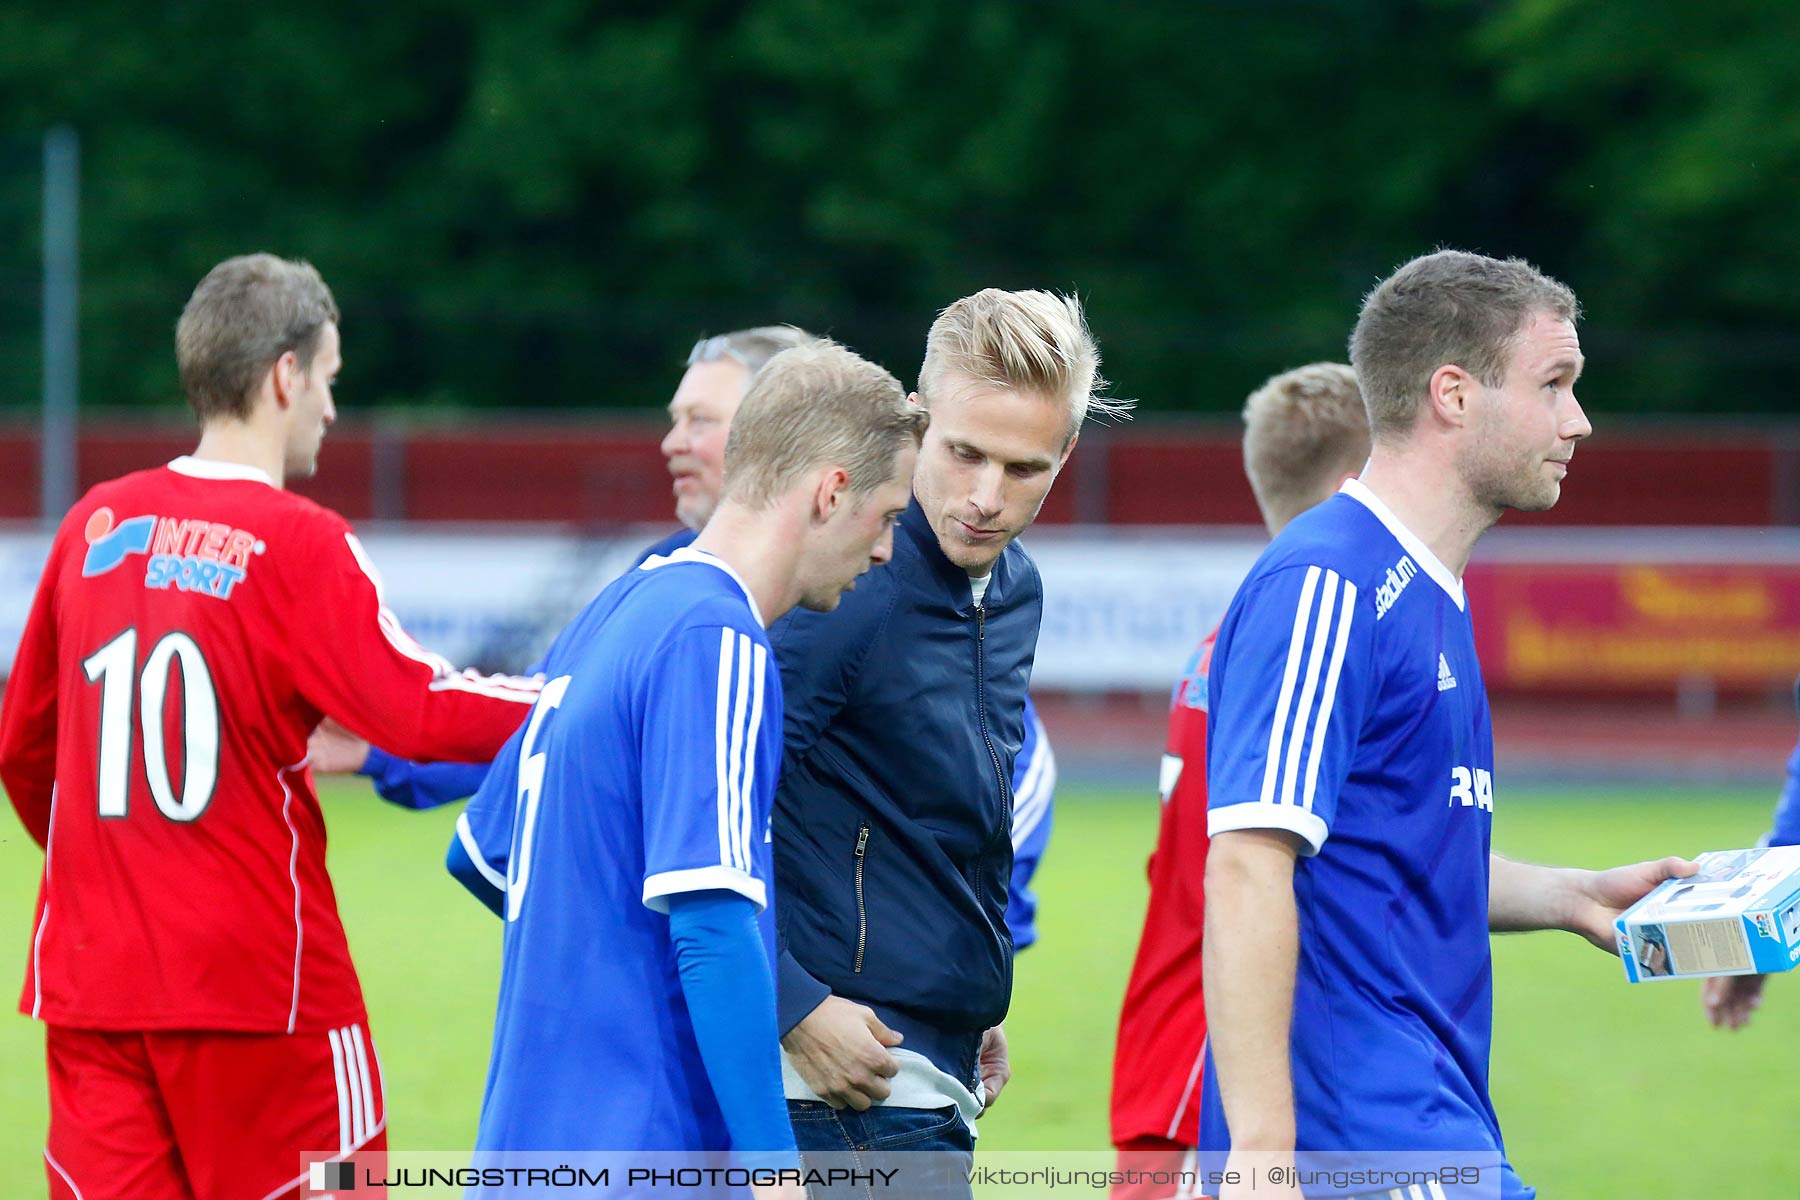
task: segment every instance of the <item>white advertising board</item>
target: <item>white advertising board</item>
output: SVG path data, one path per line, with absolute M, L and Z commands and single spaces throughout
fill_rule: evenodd
M 1055 530 L 1032 534 L 1026 541 L 1043 579 L 1044 611 L 1033 679 L 1034 687 L 1067 691 L 1152 690 L 1170 688 L 1194 647 L 1222 618 L 1238 585 L 1263 548 L 1263 541 L 1250 535 L 1200 535 L 1188 530 L 1121 530 L 1082 532 Z
M 1192 648 L 1220 620 L 1236 587 L 1264 545 L 1260 530 L 1168 528 L 1046 528 L 1030 533 L 1025 542 L 1040 568 L 1046 598 L 1033 686 L 1066 691 L 1159 690 L 1171 686 Z M 359 532 L 384 581 L 387 602 L 418 640 L 459 664 L 518 671 L 536 660 L 580 607 L 670 529 L 650 526 L 609 537 L 591 537 L 553 527 L 492 525 L 451 528 L 370 523 Z M 1758 562 L 1800 559 L 1800 539 L 1762 530 L 1646 531 L 1519 530 L 1489 539 L 1497 559 L 1557 561 L 1579 547 L 1584 562 L 1682 559 L 1689 546 L 1704 547 L 1708 560 Z M 0 675 L 9 667 L 50 543 L 41 530 L 0 528 Z

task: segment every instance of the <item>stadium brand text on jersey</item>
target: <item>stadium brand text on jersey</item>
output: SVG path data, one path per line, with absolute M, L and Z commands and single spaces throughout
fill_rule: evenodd
M 1384 618 L 1412 579 L 1418 574 L 1418 568 L 1410 556 L 1403 554 L 1396 564 L 1387 570 L 1384 581 L 1376 591 L 1376 621 Z

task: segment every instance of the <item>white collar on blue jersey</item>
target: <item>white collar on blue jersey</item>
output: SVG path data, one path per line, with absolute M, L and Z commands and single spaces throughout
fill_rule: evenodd
M 1452 599 L 1460 610 L 1466 610 L 1466 599 L 1461 581 L 1451 573 L 1417 536 L 1413 534 L 1371 490 L 1357 478 L 1347 478 L 1339 490 L 1361 503 L 1383 524 L 1424 572 L 1436 582 Z
M 180 474 L 199 479 L 249 481 L 275 486 L 272 477 L 261 469 L 250 465 L 195 458 L 190 455 L 184 455 L 173 460 L 167 464 L 168 468 Z
M 729 577 L 743 593 L 758 627 L 767 628 L 755 598 L 748 586 L 728 564 L 714 555 L 687 546 L 676 549 L 666 556 L 650 556 L 639 566 L 639 570 L 651 570 L 678 562 L 694 562 L 713 566 Z

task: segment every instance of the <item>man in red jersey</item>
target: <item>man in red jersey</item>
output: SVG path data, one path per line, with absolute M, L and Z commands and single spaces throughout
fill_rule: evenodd
M 1124 1000 L 1116 1048 L 1111 1109 L 1112 1136 L 1126 1180 L 1113 1188 L 1114 1200 L 1170 1200 L 1202 1194 L 1196 1184 L 1171 1182 L 1169 1177 L 1195 1171 L 1202 1053 L 1206 1032 L 1201 973 L 1202 889 L 1207 851 L 1206 740 L 1208 672 L 1216 629 L 1200 643 L 1175 687 L 1160 783 L 1163 808 L 1157 843 L 1149 863 L 1150 898 L 1140 945 Z M 1249 397 L 1243 411 L 1245 468 L 1271 537 L 1299 514 L 1330 497 L 1346 478 L 1358 472 L 1371 451 L 1368 421 L 1354 374 L 1348 366 L 1322 363 L 1302 367 L 1271 378 Z
M 384 605 L 379 582 L 347 522 L 282 486 L 311 472 L 334 411 L 331 388 L 341 362 L 335 301 L 312 266 L 257 254 L 221 262 L 200 283 L 182 314 L 175 337 L 182 385 L 203 429 L 194 454 L 94 487 L 62 521 L 28 620 L 0 715 L 0 781 L 46 860 L 21 1009 L 45 1022 L 51 1122 L 45 1156 L 51 1197 L 201 1200 L 298 1195 L 302 1151 L 384 1149 L 386 1107 L 366 1013 L 325 866 L 325 830 L 307 763 L 307 735 L 326 712 L 359 734 L 418 758 L 490 759 L 529 711 L 536 683 L 459 672 L 409 638 Z

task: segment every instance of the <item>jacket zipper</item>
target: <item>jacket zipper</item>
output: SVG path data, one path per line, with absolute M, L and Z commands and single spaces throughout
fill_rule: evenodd
M 855 849 L 855 885 L 859 926 L 857 947 L 854 964 L 854 973 L 862 973 L 867 939 L 867 917 L 864 893 L 864 868 L 867 845 L 870 833 L 869 827 L 864 823 L 859 828 Z
M 977 603 L 975 609 L 978 621 L 977 666 L 978 712 L 981 731 L 999 785 L 1002 802 L 1002 820 L 999 834 L 1010 839 L 1010 828 L 1012 795 L 1010 785 L 991 737 L 991 730 L 987 720 L 985 696 L 985 664 L 984 655 L 985 633 L 985 605 Z

